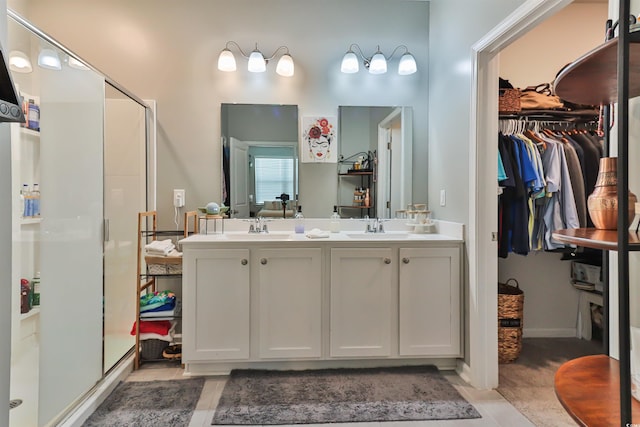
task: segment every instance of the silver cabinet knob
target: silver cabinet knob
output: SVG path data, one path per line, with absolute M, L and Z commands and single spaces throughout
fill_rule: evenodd
M 409 258 L 405 257 L 402 260 L 402 262 L 405 264 L 409 264 L 410 260 Z
M 391 259 L 389 258 L 384 258 L 384 262 L 385 264 L 389 264 L 391 263 Z
M 260 261 L 260 262 L 262 265 L 266 265 L 267 264 L 267 260 L 266 258 L 262 258 Z
M 248 264 L 248 260 L 246 259 L 242 259 L 241 261 L 241 265 L 246 265 Z

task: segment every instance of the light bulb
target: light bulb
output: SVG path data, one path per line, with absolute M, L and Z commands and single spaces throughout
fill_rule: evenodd
M 387 63 L 385 57 L 379 50 L 372 58 L 370 62 L 369 71 L 372 74 L 383 74 L 387 72 Z
M 294 64 L 292 58 L 289 54 L 284 54 L 279 60 L 276 68 L 276 72 L 281 76 L 290 77 L 294 75 Z
M 230 50 L 225 48 L 220 54 L 218 60 L 218 69 L 221 71 L 230 72 L 236 70 L 236 63 L 235 58 L 233 54 Z
M 21 73 L 28 73 L 32 72 L 32 66 L 30 61 L 28 57 L 23 52 L 19 51 L 10 51 L 9 61 L 10 69 L 13 71 Z
M 417 70 L 417 66 L 414 58 L 411 54 L 407 52 L 401 58 L 399 62 L 398 69 L 398 75 L 409 75 L 415 73 Z
M 359 66 L 358 59 L 355 53 L 350 50 L 344 56 L 341 65 L 341 72 L 346 73 L 357 73 L 359 70 Z
M 38 65 L 43 68 L 55 70 L 61 70 L 61 62 L 59 57 L 57 53 L 52 49 L 48 48 L 45 48 L 40 51 L 38 58 Z
M 248 72 L 266 72 L 266 62 L 261 52 L 256 49 L 250 55 L 248 63 Z

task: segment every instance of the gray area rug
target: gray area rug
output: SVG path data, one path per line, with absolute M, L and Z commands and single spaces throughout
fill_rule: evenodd
M 297 371 L 236 370 L 232 371 L 223 391 L 212 422 L 216 425 L 265 425 L 416 420 L 443 420 L 477 418 L 482 417 L 440 373 L 435 366 L 418 366 L 412 367 L 352 369 L 333 369 Z
M 84 423 L 82 427 L 165 427 L 173 427 L 188 426 L 204 385 L 205 378 L 195 378 L 166 381 L 121 382 L 100 406 Z

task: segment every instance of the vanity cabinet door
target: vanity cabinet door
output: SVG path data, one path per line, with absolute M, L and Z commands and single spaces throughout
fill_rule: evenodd
M 322 283 L 322 248 L 272 249 L 266 248 L 253 250 L 253 266 L 258 270 L 254 284 L 254 288 L 258 309 L 258 323 L 254 326 L 258 330 L 259 344 L 259 359 L 280 358 L 317 358 L 321 356 Z
M 250 332 L 250 251 L 246 249 L 189 249 L 184 252 L 183 287 L 183 362 L 211 360 L 240 360 L 249 358 Z
M 461 314 L 460 247 L 448 248 L 399 248 L 399 356 L 435 355 L 442 356 L 461 356 Z
M 396 301 L 392 298 L 396 283 L 395 279 L 397 270 L 392 248 L 332 248 L 331 252 L 330 321 L 330 357 L 383 356 L 390 356 L 391 348 L 391 338 L 392 306 Z

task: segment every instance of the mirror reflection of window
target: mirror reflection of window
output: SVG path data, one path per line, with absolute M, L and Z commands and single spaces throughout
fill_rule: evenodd
M 255 173 L 255 198 L 256 204 L 264 204 L 265 201 L 273 201 L 280 195 L 284 193 L 294 197 L 294 159 L 290 156 L 280 158 L 256 157 L 254 163 Z

